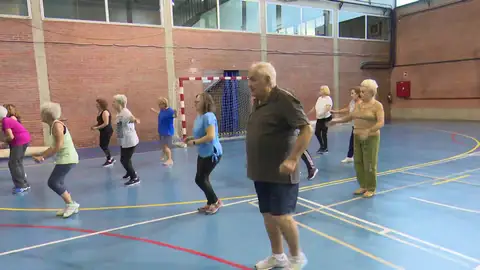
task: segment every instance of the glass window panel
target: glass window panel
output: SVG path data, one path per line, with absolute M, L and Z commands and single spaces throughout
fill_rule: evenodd
M 105 3 L 104 0 L 43 0 L 44 8 L 44 14 L 46 18 L 76 19 L 77 20 L 104 21 L 106 21 Z
M 216 0 L 173 0 L 173 16 L 174 26 L 180 26 L 197 28 L 218 29 L 217 20 L 217 9 Z

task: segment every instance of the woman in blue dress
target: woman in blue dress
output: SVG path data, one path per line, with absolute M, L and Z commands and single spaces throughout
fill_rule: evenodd
M 198 150 L 197 169 L 195 180 L 196 183 L 205 194 L 207 201 L 206 205 L 198 209 L 199 212 L 211 215 L 216 213 L 222 205 L 222 202 L 218 198 L 214 191 L 210 182 L 210 175 L 218 163 L 219 163 L 223 153 L 223 150 L 219 140 L 217 119 L 214 113 L 215 109 L 215 105 L 212 96 L 207 93 L 201 93 L 196 96 L 195 103 L 195 107 L 197 112 L 197 116 L 194 122 L 193 133 L 193 137 L 187 138 L 186 142 L 189 146 L 196 145 Z

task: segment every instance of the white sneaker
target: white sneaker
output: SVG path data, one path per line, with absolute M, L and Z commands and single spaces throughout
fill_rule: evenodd
M 259 262 L 255 265 L 255 269 L 260 270 L 268 270 L 276 268 L 284 268 L 289 266 L 289 261 L 286 255 L 284 254 L 280 254 L 282 255 L 272 255 L 263 260 Z
M 73 214 L 77 214 L 79 211 L 79 204 L 75 202 L 74 202 L 70 204 L 67 204 L 65 209 L 64 212 L 63 217 L 66 218 L 67 218 L 73 215 Z
M 304 253 L 300 253 L 300 255 L 295 257 L 291 256 L 289 258 L 289 262 L 290 264 L 288 269 L 291 270 L 300 270 L 304 268 L 307 265 L 308 261 Z
M 340 162 L 344 163 L 351 163 L 355 160 L 352 158 L 347 157 L 348 158 L 346 158 Z

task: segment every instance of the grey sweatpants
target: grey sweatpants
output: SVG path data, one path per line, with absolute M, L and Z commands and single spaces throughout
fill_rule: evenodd
M 10 146 L 10 153 L 9 160 L 8 164 L 12 179 L 16 188 L 26 188 L 28 185 L 24 168 L 23 161 L 28 144 L 23 144 L 25 145 Z

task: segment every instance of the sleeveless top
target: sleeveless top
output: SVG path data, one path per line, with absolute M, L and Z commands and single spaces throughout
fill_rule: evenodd
M 101 129 L 98 130 L 103 131 L 113 131 L 111 120 L 112 117 L 111 113 L 107 110 L 103 110 L 97 117 L 97 124 L 98 126 L 104 124 L 103 118 L 102 116 L 105 111 L 109 112 L 109 123 L 108 125 Z
M 50 133 L 52 136 L 52 142 L 51 146 L 54 147 L 56 143 L 55 138 L 53 135 L 53 128 L 56 122 L 58 122 L 63 125 L 64 129 L 64 142 L 61 148 L 56 154 L 56 156 L 55 163 L 60 165 L 65 164 L 75 164 L 79 163 L 79 157 L 74 145 L 72 138 L 69 131 L 65 125 L 65 124 L 57 120 L 55 120 L 52 125 L 50 129 Z

